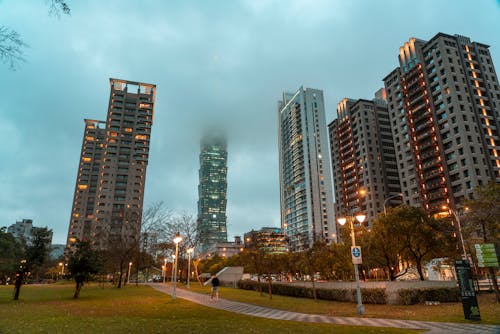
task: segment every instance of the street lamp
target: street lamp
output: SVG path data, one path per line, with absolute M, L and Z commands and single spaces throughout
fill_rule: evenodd
M 130 284 L 130 274 L 131 270 L 132 262 L 129 262 L 128 270 L 127 283 L 128 284 Z
M 64 274 L 64 265 L 61 261 L 59 264 L 59 265 L 61 268 L 61 278 Z
M 187 249 L 188 257 L 188 263 L 187 280 L 187 287 L 189 290 L 190 286 L 190 269 L 191 255 L 194 251 L 194 247 L 193 249 L 192 247 Z
M 462 256 L 463 260 L 467 260 L 468 259 L 467 256 L 465 245 L 462 232 L 461 223 L 459 216 L 456 211 L 452 210 L 453 209 L 446 207 L 448 206 L 442 206 L 442 209 L 447 210 L 454 216 L 457 222 L 459 235 L 461 243 L 463 253 Z M 466 206 L 465 211 L 469 210 L 468 209 Z
M 163 276 L 163 283 L 165 284 L 166 275 L 167 267 L 167 258 L 164 258 L 164 265 L 163 269 L 164 267 Z
M 356 282 L 357 300 L 357 311 L 359 315 L 362 315 L 366 312 L 362 303 L 362 299 L 359 280 L 359 276 L 358 265 L 354 262 L 355 278 Z M 339 224 L 343 226 L 349 219 L 350 225 L 352 247 L 356 246 L 354 228 L 353 223 L 354 217 L 341 217 L 337 219 Z M 359 214 L 355 216 L 355 218 L 359 223 L 363 223 L 367 215 Z
M 386 205 L 389 200 L 395 198 L 399 197 L 403 197 L 403 194 L 402 193 L 398 193 L 398 194 L 387 197 L 384 201 L 383 206 L 384 210 L 384 214 L 385 216 L 387 212 L 386 211 Z
M 182 240 L 182 237 L 181 237 L 179 232 L 177 232 L 177 233 L 173 240 L 176 246 L 175 263 L 175 269 L 173 279 L 174 280 L 173 285 L 173 290 L 172 297 L 175 301 L 176 297 L 176 288 L 177 274 L 178 254 L 179 244 Z

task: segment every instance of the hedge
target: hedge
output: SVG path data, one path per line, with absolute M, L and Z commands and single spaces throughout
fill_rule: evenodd
M 410 305 L 419 303 L 423 303 L 426 301 L 453 302 L 457 302 L 460 301 L 460 292 L 459 288 L 429 288 L 425 289 L 404 289 L 398 290 L 398 294 L 401 304 Z
M 323 300 L 327 300 L 345 302 L 356 302 L 356 289 L 324 289 L 318 288 L 316 290 L 317 298 Z M 291 285 L 281 284 L 272 284 L 272 290 L 273 294 L 295 297 L 308 298 L 313 298 L 313 289 L 309 287 Z M 361 289 L 362 297 L 362 302 L 366 304 L 387 304 L 387 295 L 384 288 L 375 288 L 373 289 Z M 259 291 L 258 282 L 249 280 L 239 280 L 238 285 L 239 289 Z M 264 292 L 267 292 L 267 282 L 262 282 L 262 288 Z

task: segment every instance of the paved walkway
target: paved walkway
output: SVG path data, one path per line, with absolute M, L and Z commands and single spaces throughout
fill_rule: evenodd
M 331 316 L 299 313 L 263 307 L 244 303 L 221 299 L 217 302 L 210 301 L 210 295 L 197 293 L 183 289 L 177 289 L 176 292 L 177 297 L 205 306 L 241 314 L 272 319 L 307 322 L 322 323 L 328 323 L 342 325 L 358 326 L 387 327 L 407 329 L 422 329 L 427 330 L 427 334 L 487 334 L 500 334 L 500 326 L 490 325 L 435 322 L 389 319 L 358 317 L 335 317 Z M 147 284 L 158 291 L 171 295 L 173 286 L 160 284 Z

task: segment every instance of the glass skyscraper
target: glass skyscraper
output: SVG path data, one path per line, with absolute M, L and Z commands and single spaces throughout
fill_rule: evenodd
M 301 88 L 294 93 L 285 93 L 282 100 L 278 102 L 279 153 L 280 165 L 281 225 L 289 239 L 291 251 L 302 251 L 311 247 L 315 241 L 323 240 L 328 242 L 335 241 L 337 237 L 336 226 L 333 221 L 333 201 L 330 156 L 324 105 L 323 92 L 319 89 Z
M 199 192 L 197 224 L 201 248 L 200 250 L 202 254 L 209 248 L 220 242 L 227 242 L 227 229 L 226 225 L 227 219 L 226 213 L 227 199 L 227 140 L 225 136 L 219 133 L 207 133 L 202 137 L 200 148 L 200 159 L 199 182 L 198 192 Z

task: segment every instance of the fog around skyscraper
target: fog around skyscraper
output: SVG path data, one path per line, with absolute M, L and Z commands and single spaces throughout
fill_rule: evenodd
M 276 102 L 284 91 L 294 91 L 300 86 L 318 88 L 324 92 L 327 124 L 336 116 L 336 105 L 343 97 L 368 98 L 383 85 L 382 79 L 397 65 L 397 49 L 412 36 L 426 40 L 440 32 L 469 36 L 472 40 L 489 44 L 495 66 L 500 69 L 500 4 L 496 1 L 480 1 L 471 6 L 469 1 L 420 1 L 410 4 L 400 1 L 287 1 L 214 1 L 173 2 L 169 1 L 70 1 L 72 16 L 57 18 L 48 16 L 44 1 L 0 1 L 0 24 L 17 30 L 29 47 L 25 49 L 26 62 L 13 72 L 4 63 L 0 65 L 0 182 L 0 226 L 6 226 L 25 218 L 54 230 L 54 242 L 65 243 L 84 128 L 83 118 L 100 120 L 107 111 L 110 77 L 157 84 L 157 93 L 144 204 L 162 200 L 171 209 L 189 211 L 196 216 L 198 195 L 199 142 L 205 121 L 213 118 L 222 120 L 227 124 L 228 150 L 228 238 L 265 226 L 280 226 L 280 214 Z M 475 18 L 472 24 L 464 24 L 464 16 Z

